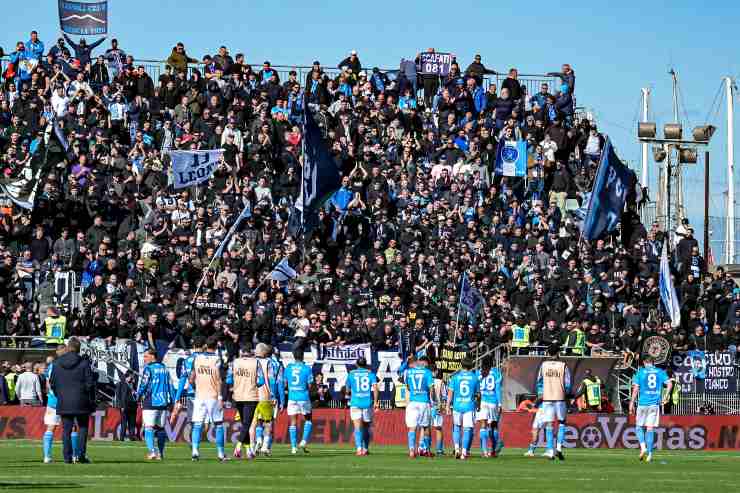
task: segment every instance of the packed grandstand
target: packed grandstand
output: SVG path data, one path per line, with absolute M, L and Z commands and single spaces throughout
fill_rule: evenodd
M 315 61 L 311 67 L 279 69 L 220 47 L 215 54 L 194 58 L 178 42 L 162 68 L 141 63 L 114 39 L 109 46 L 83 45 L 61 38 L 47 49 L 35 35 L 4 59 L 0 110 L 3 186 L 0 244 L 0 345 L 10 348 L 36 347 L 74 336 L 106 346 L 132 342 L 154 348 L 162 358 L 169 350 L 191 350 L 193 338 L 217 335 L 225 359 L 233 359 L 242 347 L 262 343 L 291 350 L 370 344 L 373 351 L 439 356 L 445 347 L 486 352 L 502 347 L 520 354 L 542 354 L 541 349 L 558 342 L 572 355 L 616 355 L 629 366 L 650 336 L 661 336 L 676 351 L 735 352 L 740 339 L 740 290 L 721 268 L 710 271 L 687 220 L 671 233 L 671 266 L 681 310 L 681 324 L 673 324 L 660 300 L 658 273 L 667 233 L 657 224 L 641 224 L 637 195 L 631 194 L 618 227 L 589 242 L 580 234 L 578 213 L 591 189 L 606 142 L 594 121 L 576 110 L 576 74 L 567 63 L 542 70 L 548 74 L 521 81 L 516 68 L 486 68 L 479 55 L 452 58 L 447 75 L 419 73 L 407 61 L 394 71 L 363 67 L 356 51 L 337 64 Z M 302 175 L 305 111 L 310 111 L 342 179 L 309 226 L 293 228 Z M 223 149 L 212 175 L 199 185 L 174 189 L 171 151 Z M 517 177 L 497 173 L 496 158 L 502 138 L 526 142 L 526 170 Z M 476 313 L 459 312 L 463 276 L 483 299 Z M 287 278 L 271 275 L 283 260 L 293 272 Z M 5 375 L 21 372 L 6 362 Z

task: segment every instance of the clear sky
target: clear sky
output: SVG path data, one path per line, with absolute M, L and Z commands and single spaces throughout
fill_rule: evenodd
M 514 66 L 524 73 L 542 73 L 558 69 L 562 63 L 570 63 L 577 72 L 577 103 L 593 110 L 601 130 L 611 136 L 622 158 L 639 168 L 640 149 L 635 136 L 641 87 L 651 87 L 654 119 L 660 124 L 672 120 L 670 66 L 679 73 L 682 95 L 681 112 L 687 136 L 691 127 L 709 120 L 719 128 L 712 142 L 711 215 L 726 215 L 726 144 L 724 94 L 718 101 L 723 105 L 709 114 L 723 76 L 740 76 L 740 3 L 720 0 L 704 4 L 684 1 L 558 2 L 458 1 L 309 1 L 165 0 L 109 0 L 110 37 L 117 37 L 123 50 L 139 58 L 166 58 L 175 42 L 183 40 L 190 55 L 199 58 L 225 44 L 232 53 L 244 52 L 249 63 L 258 64 L 267 59 L 274 64 L 308 65 L 317 58 L 325 65 L 335 65 L 352 49 L 356 49 L 364 66 L 397 67 L 400 58 L 413 56 L 419 50 L 428 47 L 457 54 L 463 70 L 477 52 L 488 67 L 502 71 Z M 57 0 L 37 0 L 5 9 L 0 43 L 8 52 L 19 39 L 26 40 L 31 29 L 36 29 L 49 47 L 59 34 Z M 703 163 L 687 173 L 686 191 L 691 221 L 701 230 L 703 197 Z M 657 168 L 651 168 L 652 179 L 657 176 Z M 736 173 L 736 191 L 740 188 Z

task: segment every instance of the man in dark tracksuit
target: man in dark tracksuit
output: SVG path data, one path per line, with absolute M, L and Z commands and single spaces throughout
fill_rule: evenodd
M 68 352 L 59 357 L 55 362 L 50 382 L 51 387 L 58 399 L 57 408 L 57 414 L 62 417 L 63 431 L 63 451 L 65 463 L 72 463 L 73 451 L 71 438 L 72 428 L 75 422 L 78 426 L 79 446 L 78 463 L 89 463 L 86 452 L 88 428 L 90 415 L 95 409 L 96 376 L 92 369 L 89 359 L 80 357 L 80 341 L 73 337 L 67 344 Z

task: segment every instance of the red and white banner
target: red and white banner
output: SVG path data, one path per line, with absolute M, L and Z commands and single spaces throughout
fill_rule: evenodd
M 684 450 L 705 450 L 740 449 L 740 421 L 737 416 L 663 416 L 661 427 L 657 429 L 656 446 L 661 449 Z M 564 444 L 567 448 L 638 448 L 633 416 L 588 414 L 569 415 Z M 43 423 L 44 407 L 0 406 L 0 439 L 41 439 L 45 429 Z M 313 412 L 313 430 L 312 443 L 351 445 L 353 439 L 351 422 L 348 409 L 318 409 Z M 372 434 L 372 442 L 379 445 L 406 445 L 406 431 L 403 410 L 376 411 Z M 530 440 L 531 425 L 534 413 L 504 413 L 502 421 L 503 439 L 507 447 L 525 448 Z M 100 410 L 92 415 L 90 435 L 93 440 L 112 441 L 118 434 L 120 415 L 117 409 Z M 168 425 L 166 430 L 171 441 L 190 441 L 190 427 L 183 412 L 173 427 Z M 227 410 L 225 423 L 229 440 L 234 442 L 240 430 L 241 424 L 234 421 L 234 410 Z M 288 443 L 288 418 L 283 414 L 277 420 L 276 443 Z M 450 445 L 451 418 L 445 418 L 446 429 L 445 442 Z M 212 429 L 208 437 L 209 441 L 214 441 Z M 540 445 L 544 444 L 541 432 Z

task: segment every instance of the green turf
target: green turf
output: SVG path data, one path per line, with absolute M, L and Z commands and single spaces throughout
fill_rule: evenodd
M 720 493 L 740 491 L 740 454 L 731 452 L 657 452 L 651 464 L 638 463 L 636 451 L 569 449 L 565 462 L 524 458 L 521 450 L 506 449 L 499 459 L 474 458 L 464 463 L 448 457 L 408 459 L 402 447 L 375 447 L 369 457 L 355 457 L 351 448 L 313 446 L 309 455 L 291 456 L 286 446 L 276 445 L 273 457 L 250 462 L 240 461 L 217 463 L 213 445 L 203 445 L 200 463 L 191 463 L 189 448 L 183 445 L 169 445 L 165 462 L 153 463 L 144 461 L 144 446 L 140 443 L 92 443 L 88 452 L 94 463 L 90 465 L 67 465 L 60 461 L 62 448 L 56 442 L 54 454 L 58 462 L 47 465 L 41 463 L 41 445 L 38 441 L 0 441 L 0 490 L 27 491 L 86 491 L 135 493 L 139 491 L 226 491 L 230 490 L 323 492 L 338 491 L 394 493 L 410 491 L 451 493 L 459 491 L 534 492 L 546 493 L 567 492 L 693 492 L 710 491 Z

